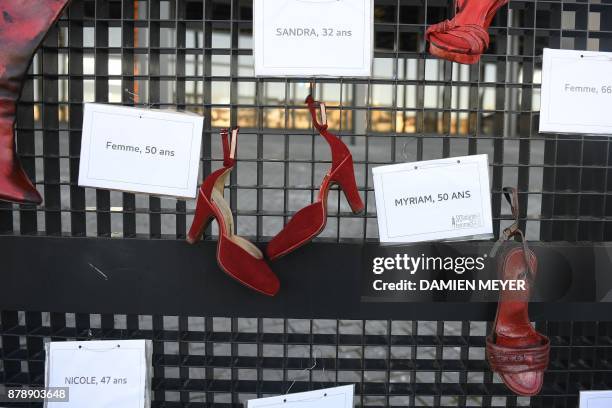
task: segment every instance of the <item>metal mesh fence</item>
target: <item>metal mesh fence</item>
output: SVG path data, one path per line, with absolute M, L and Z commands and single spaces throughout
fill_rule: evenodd
M 3 204 L 0 210 L 0 231 L 11 234 L 169 238 L 182 239 L 194 213 L 194 202 L 77 187 L 83 102 L 93 101 L 181 109 L 205 114 L 206 122 L 202 177 L 218 165 L 221 157 L 217 135 L 219 127 L 239 124 L 244 128 L 239 145 L 239 161 L 228 190 L 239 233 L 261 240 L 276 234 L 294 212 L 311 201 L 329 164 L 329 152 L 323 141 L 313 132 L 303 102 L 313 78 L 254 78 L 252 64 L 252 2 L 223 0 L 207 1 L 79 1 L 75 1 L 48 37 L 42 50 L 37 54 L 19 108 L 17 129 L 20 156 L 45 197 L 44 207 L 20 207 Z M 542 51 L 543 47 L 612 50 L 612 4 L 605 2 L 514 1 L 500 10 L 491 27 L 491 47 L 479 65 L 463 66 L 435 59 L 426 54 L 423 33 L 427 25 L 453 15 L 450 1 L 383 0 L 375 2 L 375 55 L 373 79 L 327 79 L 315 81 L 315 95 L 330 104 L 330 125 L 349 143 L 355 157 L 358 185 L 367 199 L 367 213 L 356 218 L 335 194 L 330 197 L 330 220 L 321 237 L 336 240 L 377 238 L 371 168 L 380 164 L 480 153 L 489 154 L 492 174 L 493 214 L 496 222 L 510 218 L 502 204 L 500 189 L 506 184 L 520 187 L 523 223 L 532 239 L 606 241 L 610 235 L 607 167 L 611 149 L 607 138 L 537 134 Z
M 453 16 L 451 0 L 375 0 L 375 45 L 374 76 L 370 79 L 254 78 L 252 64 L 252 3 L 245 0 L 75 0 L 36 55 L 18 109 L 17 136 L 20 159 L 46 200 L 41 207 L 0 204 L 0 234 L 168 239 L 184 239 L 193 216 L 195 202 L 84 188 L 77 186 L 83 102 L 100 102 L 182 109 L 206 115 L 201 179 L 221 164 L 218 128 L 238 124 L 242 127 L 237 164 L 226 192 L 240 233 L 261 242 L 276 234 L 293 213 L 311 202 L 330 163 L 328 147 L 312 129 L 303 102 L 314 80 L 316 97 L 328 103 L 330 128 L 344 138 L 354 154 L 358 187 L 366 199 L 366 212 L 356 217 L 334 190 L 329 197 L 329 220 L 320 240 L 341 241 L 375 239 L 377 235 L 371 168 L 382 164 L 481 153 L 489 154 L 492 178 L 493 213 L 496 233 L 512 219 L 500 196 L 504 185 L 518 186 L 522 208 L 521 222 L 531 240 L 608 241 L 612 235 L 609 165 L 611 146 L 608 138 L 538 134 L 541 53 L 544 47 L 612 51 L 612 1 L 566 1 L 514 0 L 500 10 L 491 27 L 491 46 L 479 65 L 463 66 L 435 59 L 425 53 L 423 34 L 427 25 Z M 0 314 L 0 384 L 42 384 L 44 340 L 147 337 L 155 341 L 154 407 L 238 406 L 248 397 L 284 393 L 295 378 L 294 392 L 347 382 L 356 382 L 359 406 L 493 406 L 576 407 L 578 389 L 612 388 L 610 323 L 540 322 L 540 329 L 552 338 L 552 361 L 542 395 L 533 399 L 513 397 L 488 369 L 484 357 L 485 322 L 232 319 L 206 317 L 67 314 L 7 311 Z M 317 367 L 306 374 L 301 372 L 317 358 Z M 214 238 L 215 226 L 207 233 Z
M 577 392 L 581 389 L 603 389 L 612 387 L 610 360 L 612 348 L 611 325 L 607 323 L 542 323 L 539 328 L 550 335 L 553 345 L 550 366 L 542 394 L 529 398 L 513 396 L 490 371 L 484 358 L 486 322 L 428 321 L 250 319 L 234 319 L 202 317 L 100 315 L 16 312 L 3 312 L 1 322 L 0 379 L 3 385 L 42 384 L 44 364 L 43 343 L 49 340 L 104 338 L 112 339 L 145 338 L 154 340 L 154 407 L 238 407 L 248 399 L 260 396 L 284 394 L 291 386 L 291 392 L 316 389 L 343 383 L 356 383 L 357 406 L 413 407 L 418 406 L 441 407 L 577 407 Z

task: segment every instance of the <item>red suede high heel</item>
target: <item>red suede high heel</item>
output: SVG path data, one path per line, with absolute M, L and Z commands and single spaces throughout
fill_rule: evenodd
M 505 290 L 501 292 L 495 321 L 491 333 L 486 340 L 486 355 L 492 370 L 498 373 L 508 388 L 518 395 L 531 396 L 538 394 L 542 387 L 544 373 L 548 366 L 550 347 L 549 339 L 535 330 L 529 321 L 528 306 L 537 267 L 537 260 L 535 255 L 528 247 L 522 232 L 518 227 L 518 202 L 516 189 L 505 188 L 504 192 L 512 207 L 515 223 L 504 231 L 503 235 L 492 251 L 493 257 L 503 241 L 519 235 L 522 239 L 522 244 L 510 248 L 499 258 L 498 273 L 501 280 L 522 280 L 525 284 L 524 290 L 511 291 Z
M 14 127 L 16 112 L 16 105 L 20 95 L 26 73 L 33 57 L 35 51 L 40 45 L 50 27 L 59 17 L 70 0 L 13 0 L 0 2 L 0 200 L 5 201 L 28 204 L 38 204 L 42 203 L 42 198 L 24 171 L 18 159 L 15 149 Z
M 223 167 L 209 175 L 205 180 L 199 190 L 195 216 L 187 238 L 188 242 L 192 244 L 200 240 L 205 229 L 212 219 L 216 219 L 219 226 L 219 236 L 217 248 L 217 258 L 218 264 L 223 271 L 244 285 L 265 295 L 273 296 L 279 291 L 280 285 L 278 278 L 271 270 L 267 264 L 261 251 L 253 244 L 244 238 L 234 234 L 234 225 L 232 212 L 224 198 L 225 181 L 235 164 L 235 152 L 238 132 L 238 128 L 233 128 L 231 142 L 228 140 L 229 136 L 227 128 L 221 131 L 224 158 Z
M 319 234 L 325 227 L 327 219 L 327 199 L 329 190 L 332 184 L 337 184 L 343 191 L 353 212 L 359 214 L 365 207 L 357 188 L 354 171 L 352 156 L 347 146 L 339 138 L 328 131 L 325 104 L 316 102 L 310 94 L 306 100 L 311 114 L 314 126 L 325 139 L 331 148 L 332 160 L 332 166 L 322 182 L 316 202 L 298 211 L 281 231 L 269 243 L 266 250 L 267 256 L 272 260 L 279 258 L 307 243 Z M 320 107 L 322 124 L 318 122 L 317 112 L 317 106 Z
M 433 25 L 427 29 L 425 37 L 430 43 L 429 50 L 431 54 L 447 60 L 465 64 L 473 64 L 479 61 L 481 54 L 485 52 L 489 45 L 490 38 L 487 30 L 497 12 L 509 0 L 455 0 L 456 13 L 453 18 Z

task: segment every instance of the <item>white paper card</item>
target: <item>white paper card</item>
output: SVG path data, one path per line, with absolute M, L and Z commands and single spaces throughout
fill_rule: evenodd
M 353 408 L 354 389 L 354 385 L 343 386 L 307 392 L 290 394 L 274 397 L 251 400 L 248 401 L 247 408 L 342 408 Z
M 331 76 L 362 77 L 371 75 L 373 51 L 373 0 L 254 0 L 254 47 L 255 75 L 260 76 Z
M 118 341 L 51 342 L 46 344 L 46 387 L 69 387 L 69 402 L 47 402 L 45 408 L 150 408 L 152 341 L 140 340 Z
M 380 242 L 415 242 L 454 239 L 484 239 L 492 236 L 492 224 L 488 164 L 488 155 L 475 155 L 445 159 L 407 163 L 376 167 L 373 172 Z
M 539 132 L 594 134 L 600 134 L 612 135 L 612 116 L 609 109 L 612 104 L 612 53 L 567 50 L 549 49 L 544 48 Z
M 79 185 L 83 186 L 187 198 L 195 198 L 197 187 L 203 124 L 203 117 L 194 114 L 150 109 L 87 103 L 85 107 L 79 174 Z
M 612 407 L 612 391 L 580 391 L 580 408 L 608 408 Z

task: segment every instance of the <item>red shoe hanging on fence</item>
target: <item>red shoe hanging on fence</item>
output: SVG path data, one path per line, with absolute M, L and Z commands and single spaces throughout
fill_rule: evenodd
M 339 138 L 328 131 L 328 127 L 325 107 L 323 103 L 315 102 L 310 94 L 306 100 L 311 114 L 314 126 L 325 139 L 331 148 L 332 158 L 332 166 L 322 182 L 316 202 L 298 211 L 287 224 L 269 243 L 266 250 L 268 257 L 272 260 L 279 258 L 307 243 L 315 237 L 324 229 L 327 219 L 327 199 L 329 190 L 332 184 L 337 184 L 344 192 L 351 208 L 354 213 L 358 213 L 364 210 L 364 204 L 359 194 L 356 183 L 352 156 L 348 148 Z M 317 112 L 317 107 L 320 107 L 322 124 L 318 122 Z
M 537 257 L 529 248 L 524 236 L 518 225 L 519 215 L 517 190 L 513 188 L 504 188 L 504 194 L 511 205 L 512 213 L 516 222 L 504 231 L 502 236 L 491 252 L 493 257 L 506 239 L 519 238 L 520 243 L 505 248 L 498 262 L 498 278 L 506 281 L 521 280 L 525 282 L 525 290 L 501 290 L 496 317 L 491 332 L 486 341 L 486 355 L 492 370 L 498 373 L 508 388 L 518 395 L 531 396 L 538 394 L 542 388 L 544 375 L 549 363 L 550 343 L 549 339 L 535 330 L 530 321 L 528 307 L 537 271 Z
M 20 95 L 26 73 L 36 50 L 40 45 L 50 27 L 54 24 L 70 0 L 12 0 L 0 2 L 0 201 L 5 201 L 28 204 L 38 204 L 42 203 L 42 198 L 24 171 L 18 159 L 15 149 L 14 129 L 16 112 L 16 105 Z
M 244 285 L 265 295 L 274 296 L 280 288 L 279 280 L 266 263 L 262 252 L 252 243 L 234 233 L 234 223 L 232 211 L 224 199 L 225 180 L 235 165 L 235 156 L 238 128 L 234 128 L 232 132 L 231 141 L 228 140 L 229 136 L 227 128 L 221 131 L 224 158 L 223 167 L 209 175 L 205 180 L 199 190 L 195 215 L 187 240 L 192 244 L 200 240 L 205 229 L 212 219 L 216 219 L 219 226 L 219 236 L 217 248 L 217 262 L 223 271 Z
M 473 64 L 479 61 L 481 55 L 485 52 L 489 45 L 490 38 L 487 30 L 497 12 L 509 0 L 455 0 L 456 13 L 453 18 L 433 25 L 427 29 L 425 37 L 430 44 L 429 50 L 432 55 L 451 61 L 466 64 Z

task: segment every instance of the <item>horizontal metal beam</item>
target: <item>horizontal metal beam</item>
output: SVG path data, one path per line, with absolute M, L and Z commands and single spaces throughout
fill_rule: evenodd
M 179 315 L 240 317 L 425 320 L 491 320 L 495 311 L 496 303 L 435 303 L 361 302 L 364 259 L 379 247 L 375 244 L 313 243 L 271 265 L 281 280 L 281 291 L 274 299 L 256 294 L 237 283 L 220 271 L 216 263 L 216 242 L 210 241 L 191 246 L 182 241 L 126 239 L 26 237 L 0 236 L 1 279 L 0 290 L 0 310 L 161 315 Z M 595 271 L 610 263 L 607 255 L 610 245 L 596 245 L 531 243 L 537 252 L 547 251 L 561 254 L 588 287 L 595 279 Z M 531 317 L 535 320 L 612 320 L 612 303 L 537 303 L 531 305 Z M 471 245 L 483 249 L 483 243 L 439 244 L 448 250 L 460 253 Z

